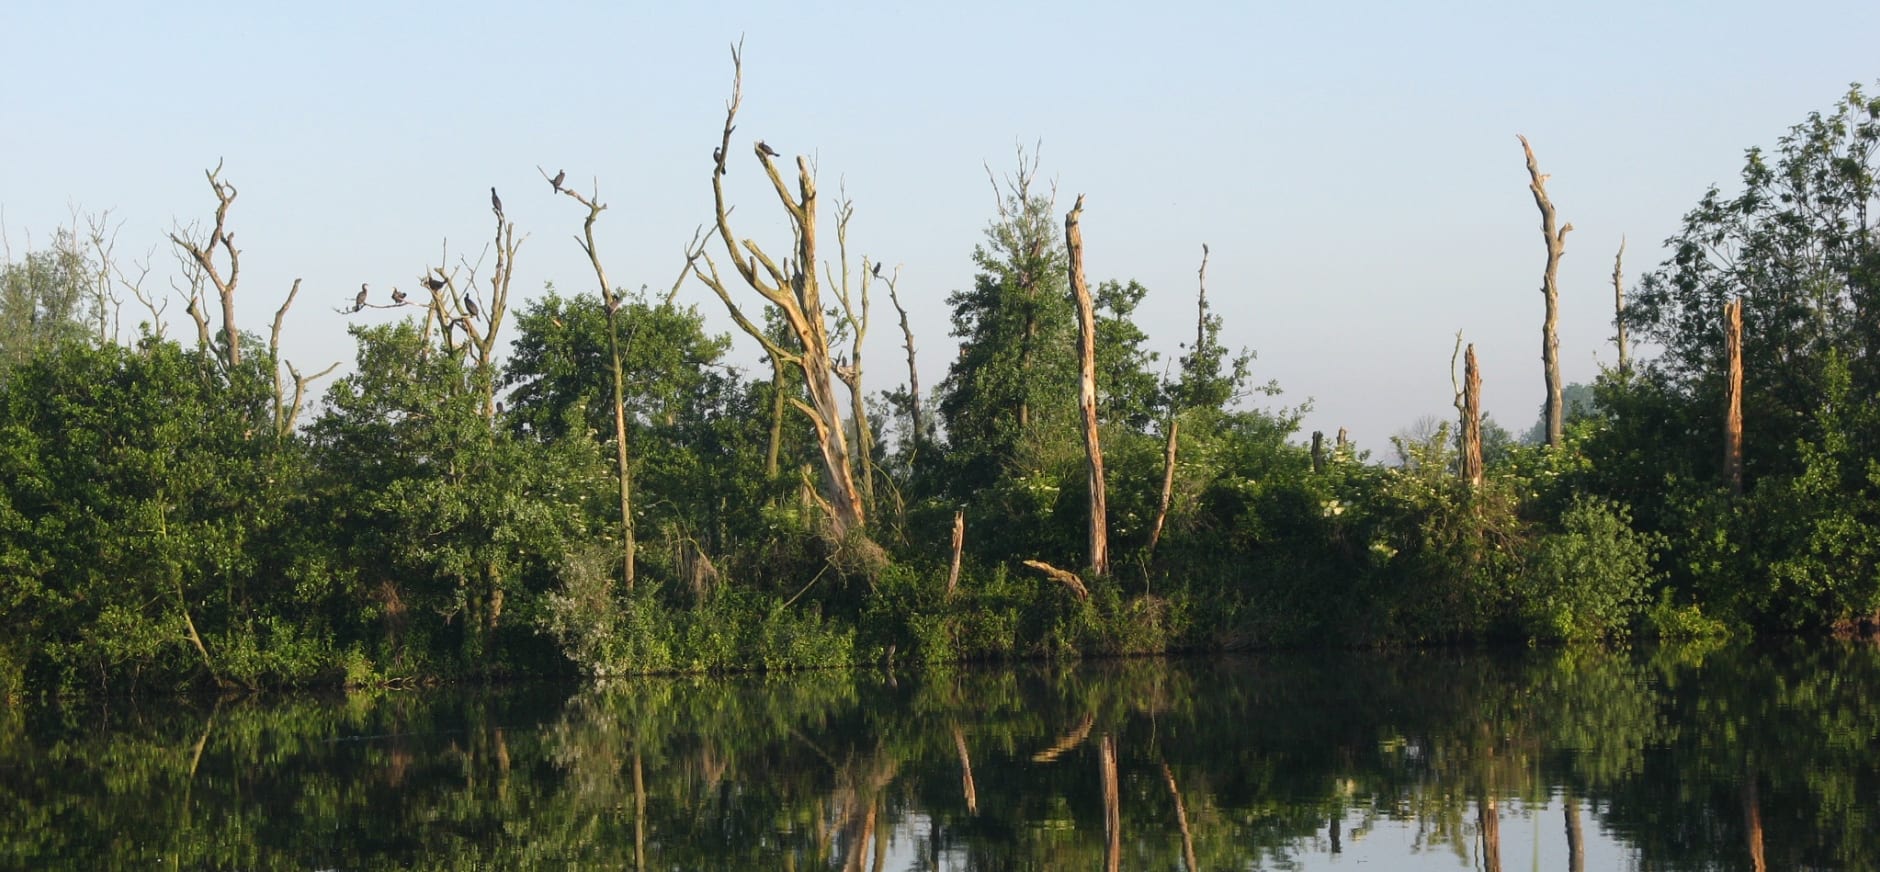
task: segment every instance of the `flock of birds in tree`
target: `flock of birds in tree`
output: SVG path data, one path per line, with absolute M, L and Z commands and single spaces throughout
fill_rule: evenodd
M 463 307 L 471 319 L 482 317 L 480 307 L 471 293 L 467 291 L 462 298 Z M 367 307 L 369 299 L 368 284 L 362 283 L 351 311 L 357 313 Z M 492 210 L 500 222 L 504 216 L 503 203 L 496 189 L 493 185 L 490 190 L 490 199 Z M 433 293 L 441 290 L 448 284 L 444 279 L 433 276 L 427 276 L 420 280 Z M 564 191 L 563 184 L 566 178 L 565 170 L 559 170 L 549 181 L 553 192 L 558 194 Z M 754 144 L 758 151 L 769 157 L 779 157 L 780 153 L 761 139 Z M 404 305 L 408 295 L 395 287 L 390 294 L 394 305 Z M 713 159 L 720 171 L 725 173 L 722 148 L 713 148 Z M 873 267 L 873 277 L 881 278 L 881 265 L 878 261 Z

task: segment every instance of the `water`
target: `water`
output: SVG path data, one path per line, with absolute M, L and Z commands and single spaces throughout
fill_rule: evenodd
M 0 711 L 0 867 L 28 869 L 494 869 L 1009 870 L 1186 869 L 1190 853 L 1199 869 L 1871 869 L 1880 853 L 1880 654 L 1870 645 L 1822 644 L 1759 648 L 1280 655 L 1209 661 L 1131 661 L 890 675 L 872 673 L 363 694 L 193 703 L 162 701 Z

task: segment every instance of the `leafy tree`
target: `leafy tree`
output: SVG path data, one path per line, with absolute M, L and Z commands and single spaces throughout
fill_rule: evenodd
M 81 254 L 69 233 L 61 230 L 50 248 L 29 252 L 21 262 L 0 264 L 0 378 L 38 352 L 86 336 L 81 308 L 89 289 L 91 263 Z

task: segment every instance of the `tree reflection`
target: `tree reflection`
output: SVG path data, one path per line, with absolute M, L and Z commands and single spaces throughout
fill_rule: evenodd
M 883 870 L 1207 869 L 1282 866 L 1319 855 L 1368 850 L 1366 834 L 1394 827 L 1429 868 L 1498 868 L 1509 819 L 1561 810 L 1543 847 L 1547 868 L 1584 869 L 1590 843 L 1614 839 L 1645 868 L 1870 868 L 1879 852 L 1880 764 L 1871 752 L 1880 722 L 1880 656 L 1869 646 L 1769 649 L 1280 655 L 1232 661 L 1124 661 L 1055 668 L 935 672 L 917 677 L 833 672 L 744 681 L 644 680 L 566 689 L 461 690 L 209 703 L 0 710 L 0 867 L 371 868 L 549 868 Z

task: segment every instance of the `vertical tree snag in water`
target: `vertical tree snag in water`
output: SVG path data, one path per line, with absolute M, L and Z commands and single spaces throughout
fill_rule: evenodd
M 1120 792 L 1115 740 L 1108 734 L 1100 739 L 1100 774 L 1105 816 L 1106 848 L 1106 871 L 1115 872 L 1120 869 Z
M 693 274 L 719 298 L 741 330 L 758 342 L 777 365 L 795 367 L 803 377 L 806 398 L 792 397 L 789 402 L 806 415 L 813 429 L 821 460 L 821 493 L 832 539 L 841 540 L 865 528 L 865 505 L 853 474 L 840 405 L 835 392 L 829 333 L 817 275 L 817 188 L 808 160 L 797 157 L 797 191 L 794 195 L 760 140 L 752 149 L 793 229 L 794 255 L 779 263 L 752 240 L 738 238 L 729 224 L 731 210 L 724 188 L 725 165 L 741 97 L 741 47 L 733 46 L 734 81 L 712 178 L 715 209 L 714 228 L 737 278 L 777 311 L 796 348 L 777 342 L 748 317 L 732 297 L 729 283 L 710 254 L 701 255 L 704 266 L 694 265 Z
M 1499 829 L 1499 815 L 1497 801 L 1491 796 L 1484 794 L 1478 801 L 1478 823 L 1482 845 L 1482 860 L 1484 872 L 1501 872 Z
M 1743 387 L 1742 319 L 1742 303 L 1739 299 L 1725 303 L 1724 309 L 1726 357 L 1727 361 L 1726 412 L 1724 439 L 1724 479 L 1732 494 L 1741 495 L 1743 488 L 1743 447 L 1742 395 Z
M 1584 837 L 1579 808 L 1578 799 L 1570 794 L 1566 794 L 1563 799 L 1566 835 L 1569 855 L 1568 866 L 1570 872 L 1584 872 Z
M 1557 268 L 1564 251 L 1564 240 L 1573 227 L 1570 222 L 1556 229 L 1556 212 L 1544 186 L 1549 176 L 1541 173 L 1534 155 L 1525 136 L 1517 135 L 1523 147 L 1530 178 L 1530 188 L 1542 218 L 1542 227 L 1547 253 L 1542 289 L 1545 300 L 1542 357 L 1545 369 L 1547 446 L 1557 448 L 1563 440 L 1563 386 L 1560 373 L 1557 329 L 1558 321 L 1558 301 Z
M 1094 306 L 1084 272 L 1080 220 L 1084 197 L 1080 194 L 1065 221 L 1071 290 L 1077 306 L 1079 322 L 1079 399 L 1086 452 L 1089 494 L 1088 563 L 1094 573 L 1106 576 L 1109 571 L 1107 541 L 1107 512 L 1102 455 L 1098 429 L 1095 377 Z
M 1612 276 L 1614 291 L 1616 339 L 1619 375 L 1623 378 L 1629 374 L 1629 344 L 1625 319 L 1625 306 L 1623 280 L 1623 255 L 1626 248 L 1624 236 L 1616 254 Z
M 1462 477 L 1473 487 L 1479 488 L 1483 480 L 1484 466 L 1482 447 L 1481 412 L 1481 378 L 1472 342 L 1467 348 L 1464 357 L 1464 380 L 1463 384 L 1461 434 L 1463 444 Z

